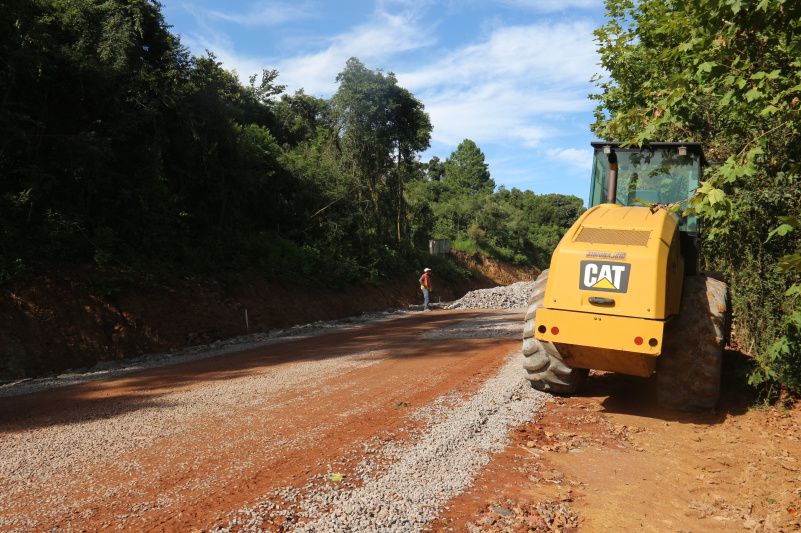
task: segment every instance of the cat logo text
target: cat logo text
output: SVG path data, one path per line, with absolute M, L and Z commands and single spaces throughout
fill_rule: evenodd
M 614 292 L 623 293 L 627 292 L 630 273 L 630 264 L 618 262 L 586 261 L 581 261 L 580 289 L 588 290 Z

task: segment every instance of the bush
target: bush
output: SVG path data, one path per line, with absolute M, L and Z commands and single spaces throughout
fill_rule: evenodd
M 775 384 L 780 384 L 794 391 L 801 391 L 801 376 L 798 371 L 801 366 L 801 310 L 797 310 L 791 314 L 786 315 L 779 328 L 780 337 L 756 356 L 757 367 L 750 377 L 749 382 L 754 385 L 768 386 L 768 396 L 776 396 Z

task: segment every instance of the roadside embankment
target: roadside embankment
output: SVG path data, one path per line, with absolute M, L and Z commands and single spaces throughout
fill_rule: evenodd
M 101 361 L 118 360 L 150 353 L 175 350 L 238 336 L 323 320 L 332 320 L 378 310 L 407 307 L 420 302 L 420 295 L 415 274 L 374 284 L 369 283 L 339 288 L 280 284 L 252 271 L 228 276 L 223 279 L 174 277 L 157 281 L 143 277 L 107 273 L 93 269 L 75 269 L 67 273 L 52 274 L 37 280 L 7 284 L 0 289 L 0 382 L 61 372 L 67 369 L 88 368 Z M 451 256 L 456 264 L 473 272 L 470 278 L 450 283 L 435 278 L 434 302 L 454 300 L 469 290 L 533 278 L 537 269 L 506 265 L 497 261 L 457 253 Z

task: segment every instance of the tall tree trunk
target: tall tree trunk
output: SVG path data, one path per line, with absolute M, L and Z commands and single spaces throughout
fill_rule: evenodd
M 397 241 L 400 245 L 402 238 L 402 232 L 401 227 L 402 213 L 403 191 L 403 178 L 401 172 L 401 161 L 402 153 L 400 143 L 398 143 L 398 150 L 396 170 L 397 188 L 397 207 L 396 212 Z

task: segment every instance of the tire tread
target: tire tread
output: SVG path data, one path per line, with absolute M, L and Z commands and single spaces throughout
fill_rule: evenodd
M 583 385 L 589 371 L 585 369 L 572 368 L 565 364 L 555 346 L 551 343 L 537 340 L 534 336 L 534 330 L 536 311 L 543 306 L 548 274 L 547 268 L 540 274 L 535 283 L 535 289 L 528 301 L 529 307 L 526 314 L 523 338 L 523 367 L 533 388 L 543 391 L 561 394 L 570 394 L 575 392 Z

